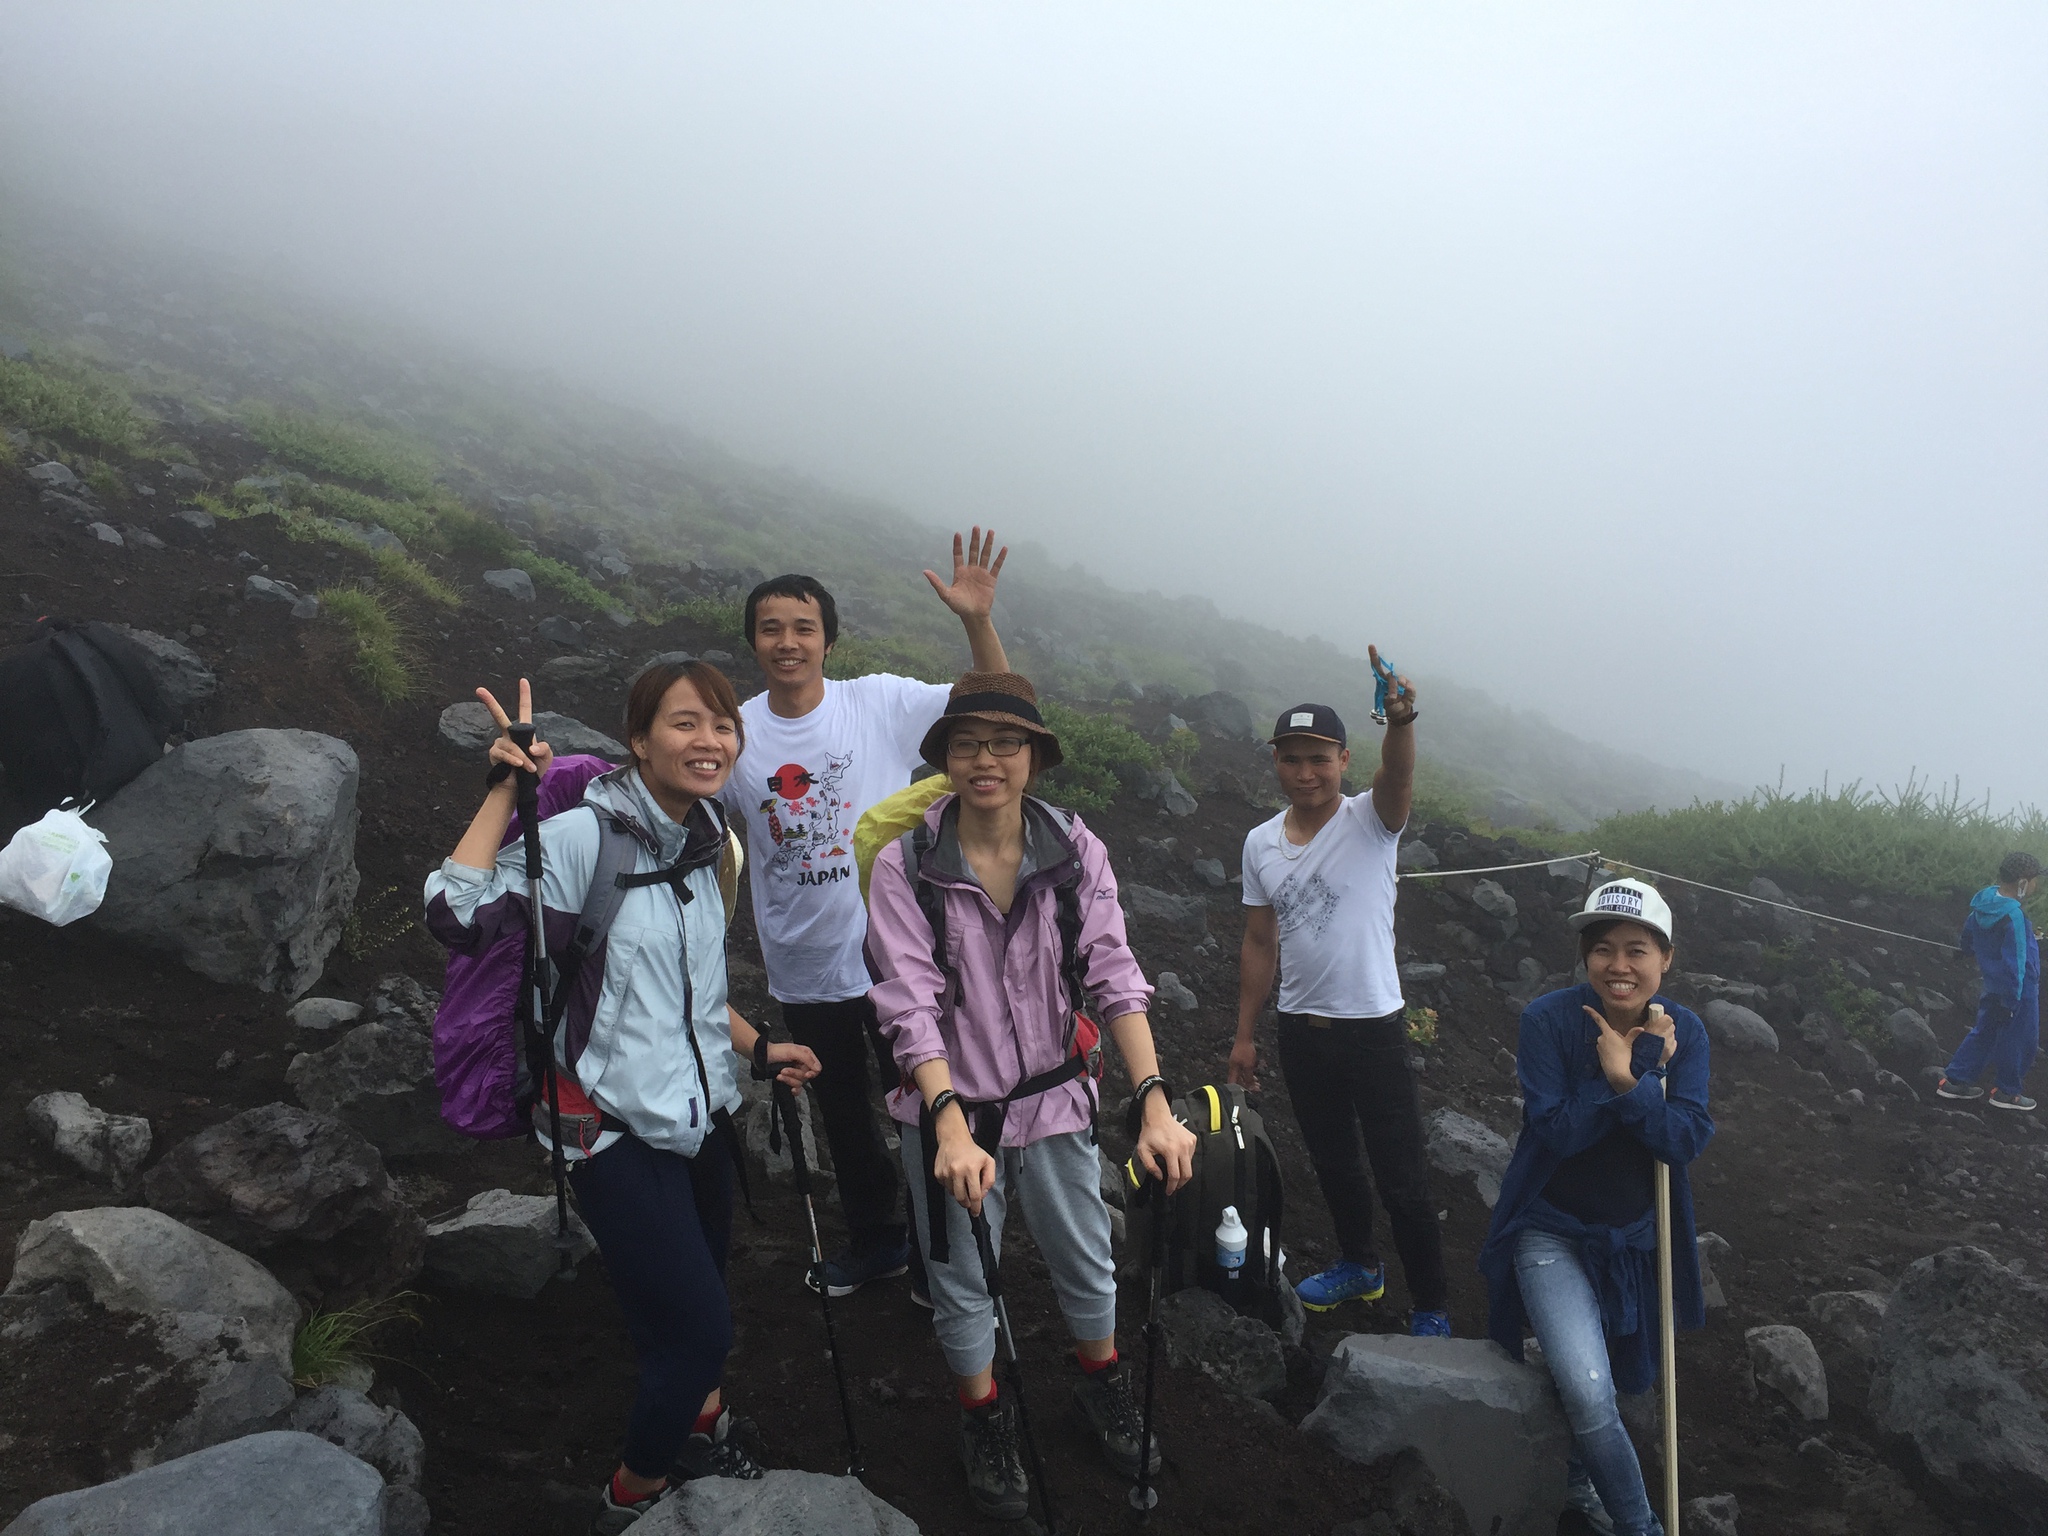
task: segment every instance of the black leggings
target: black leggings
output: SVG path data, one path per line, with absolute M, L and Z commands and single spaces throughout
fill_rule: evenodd
M 873 1004 L 865 995 L 831 1003 L 782 1003 L 782 1013 L 793 1040 L 814 1050 L 823 1070 L 810 1086 L 832 1157 L 842 1211 L 856 1248 L 902 1243 L 906 1224 L 899 1205 L 899 1164 L 883 1145 L 879 1117 L 870 1099 L 870 1053 L 874 1057 L 884 1094 L 896 1086 L 896 1067 L 881 1036 Z
M 1373 1184 L 1366 1171 L 1367 1156 L 1389 1217 L 1414 1308 L 1442 1310 L 1448 1295 L 1439 1224 L 1429 1190 L 1418 1087 L 1409 1063 L 1404 1017 L 1399 1013 L 1376 1019 L 1309 1020 L 1311 1015 L 1279 1014 L 1278 1054 L 1295 1113 L 1346 1260 L 1376 1267 Z
M 695 1158 L 658 1150 L 628 1134 L 594 1157 L 570 1165 L 578 1209 L 594 1236 L 639 1358 L 640 1376 L 622 1459 L 632 1473 L 652 1479 L 666 1475 L 691 1431 L 704 1400 L 719 1384 L 734 1336 L 725 1277 L 733 1211 L 731 1162 L 724 1138 L 712 1128 Z

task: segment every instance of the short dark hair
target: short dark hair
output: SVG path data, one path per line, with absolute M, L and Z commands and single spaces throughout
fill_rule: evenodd
M 1589 924 L 1578 933 L 1579 955 L 1582 962 L 1589 957 L 1593 947 L 1617 927 L 1626 923 L 1643 928 L 1658 944 L 1663 954 L 1668 958 L 1673 952 L 1672 942 L 1654 928 L 1642 923 L 1634 923 L 1631 919 L 1617 918 Z
M 835 644 L 838 632 L 838 620 L 836 604 L 831 594 L 815 577 L 802 574 L 784 574 L 767 579 L 753 588 L 744 603 L 744 636 L 750 647 L 754 643 L 757 609 L 760 602 L 767 597 L 785 597 L 800 601 L 813 601 L 819 607 L 827 646 Z
M 2022 851 L 2014 851 L 2005 856 L 1998 867 L 1998 879 L 2000 884 L 2012 884 L 2024 880 L 2039 878 L 2043 872 L 2042 862 L 2032 854 Z
M 650 732 L 664 696 L 677 681 L 688 679 L 713 713 L 733 720 L 738 748 L 744 748 L 744 727 L 733 685 L 718 667 L 701 659 L 684 662 L 663 662 L 648 666 L 632 682 L 627 700 L 624 722 L 627 751 L 638 761 L 632 747 L 633 740 Z

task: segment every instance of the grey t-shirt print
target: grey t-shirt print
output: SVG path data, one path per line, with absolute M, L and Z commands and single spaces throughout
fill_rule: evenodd
M 1318 873 L 1298 872 L 1291 876 L 1274 892 L 1272 900 L 1279 934 L 1297 933 L 1306 938 L 1320 938 L 1330 925 L 1339 904 L 1339 893 Z

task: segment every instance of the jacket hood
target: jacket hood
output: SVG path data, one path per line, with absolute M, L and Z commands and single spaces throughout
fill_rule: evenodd
M 1971 900 L 1971 910 L 1975 921 L 1984 928 L 1990 928 L 2009 918 L 2024 922 L 2023 908 L 2017 900 L 2004 894 L 1994 885 L 1979 891 Z
M 1024 850 L 1017 877 L 1017 890 L 1025 890 L 1030 882 L 1044 876 L 1054 885 L 1080 876 L 1081 855 L 1071 835 L 1072 820 L 1067 814 L 1028 794 L 1023 800 Z M 910 871 L 914 878 L 931 877 L 944 882 L 980 884 L 968 867 L 957 840 L 958 795 L 949 793 L 934 801 L 925 814 L 925 823 L 935 836 L 921 869 Z
M 691 869 L 720 857 L 727 838 L 723 807 L 714 799 L 698 799 L 682 824 L 675 822 L 653 798 L 631 762 L 594 779 L 585 790 L 583 801 L 622 824 L 665 865 L 684 864 Z

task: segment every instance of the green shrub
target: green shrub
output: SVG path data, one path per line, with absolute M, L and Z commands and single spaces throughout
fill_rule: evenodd
M 99 460 L 83 460 L 76 468 L 87 485 L 102 499 L 124 498 L 128 493 L 128 483 L 122 474 L 111 465 Z
M 399 627 L 387 604 L 376 595 L 355 587 L 328 587 L 318 593 L 323 612 L 351 631 L 356 648 L 355 673 L 383 703 L 399 703 L 413 696 L 418 686 L 406 661 Z
M 403 1292 L 380 1301 L 365 1302 L 333 1311 L 314 1311 L 299 1328 L 293 1340 L 292 1371 L 294 1385 L 311 1390 L 339 1379 L 357 1365 L 385 1357 L 367 1348 L 375 1334 L 394 1323 L 418 1324 L 421 1319 L 415 1304 L 420 1298 L 417 1292 Z
M 410 501 L 392 501 L 331 484 L 317 483 L 306 489 L 306 500 L 315 508 L 328 515 L 360 523 L 382 526 L 415 550 L 447 548 L 448 542 L 433 512 Z
M 1178 774 L 1185 773 L 1194 763 L 1199 753 L 1200 739 L 1197 733 L 1187 727 L 1179 727 L 1172 732 L 1161 748 L 1161 756 L 1166 765 Z
M 454 588 L 430 572 L 425 566 L 394 548 L 387 548 L 374 552 L 374 560 L 381 580 L 441 607 L 452 609 L 461 607 L 462 597 Z
M 501 525 L 444 495 L 434 498 L 430 506 L 435 523 L 451 551 L 494 557 L 512 552 L 525 552 L 519 542 Z M 515 553 L 511 562 L 518 565 Z
M 825 673 L 830 678 L 847 679 L 879 673 L 892 673 L 935 683 L 949 683 L 959 675 L 959 669 L 953 666 L 937 646 L 911 637 L 841 637 L 825 660 Z M 743 604 L 737 600 L 730 602 L 730 632 L 739 634 L 743 626 Z M 710 599 L 696 599 L 697 603 L 711 603 Z
M 1045 720 L 1060 740 L 1064 762 L 1040 779 L 1040 790 L 1049 800 L 1083 812 L 1102 812 L 1109 807 L 1122 784 L 1122 773 L 1162 766 L 1159 752 L 1139 734 L 1109 716 L 1084 714 L 1057 702 L 1043 701 L 1040 708 Z
M 243 407 L 240 417 L 251 435 L 276 457 L 309 470 L 323 471 L 368 484 L 379 485 L 407 496 L 425 497 L 435 489 L 433 458 L 420 446 L 396 434 L 357 427 L 259 404 Z
M 606 614 L 621 607 L 618 600 L 565 564 L 522 548 L 513 548 L 506 553 L 512 565 L 527 572 L 537 583 L 554 591 L 563 597 Z
M 1438 1040 L 1439 1017 L 1435 1009 L 1419 1006 L 1409 1006 L 1403 1011 L 1407 1037 L 1411 1043 L 1427 1048 L 1435 1046 Z
M 119 385 L 85 370 L 42 361 L 23 361 L 0 358 L 0 418 L 38 433 L 49 434 L 108 450 L 129 452 L 147 438 L 147 427 Z
M 1861 985 L 1849 976 L 1839 961 L 1830 961 L 1822 975 L 1823 1005 L 1849 1035 L 1877 1052 L 1888 1049 L 1891 1044 L 1886 1022 L 1894 1005 L 1875 989 Z

